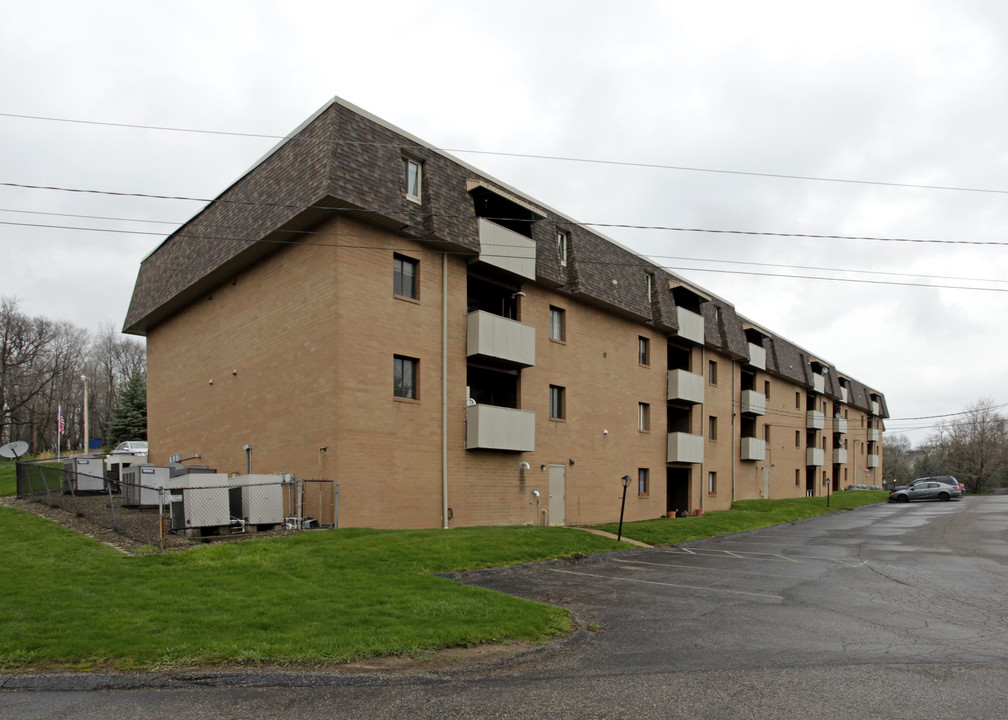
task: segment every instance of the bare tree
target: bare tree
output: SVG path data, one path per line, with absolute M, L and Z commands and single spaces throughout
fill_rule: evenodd
M 909 481 L 913 472 L 913 466 L 910 458 L 911 444 L 908 438 L 903 435 L 885 435 L 883 441 L 885 463 L 883 469 L 883 482 L 890 486 L 902 484 Z
M 3 297 L 0 301 L 0 438 L 35 440 L 33 426 L 36 416 L 38 402 L 44 390 L 51 386 L 61 367 L 53 362 L 49 352 L 56 333 L 53 324 L 42 318 L 30 318 L 18 310 L 18 302 L 15 298 Z
M 1008 424 L 1003 416 L 997 412 L 993 399 L 983 399 L 968 407 L 961 417 L 940 427 L 933 442 L 940 447 L 949 472 L 965 484 L 970 493 L 984 493 L 1008 471 Z

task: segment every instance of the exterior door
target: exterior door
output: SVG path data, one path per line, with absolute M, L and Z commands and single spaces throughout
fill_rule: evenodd
M 566 464 L 550 464 L 549 469 L 549 525 L 554 526 L 565 526 L 566 490 L 566 482 L 565 478 Z

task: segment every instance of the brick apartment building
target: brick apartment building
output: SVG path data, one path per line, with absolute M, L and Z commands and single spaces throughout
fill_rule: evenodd
M 738 316 L 731 304 L 362 110 L 335 98 L 142 261 L 124 330 L 147 338 L 149 435 L 152 463 L 178 453 L 227 472 L 286 472 L 338 481 L 340 526 L 441 527 L 486 524 L 584 524 L 618 519 L 623 476 L 630 476 L 626 518 L 655 518 L 676 511 L 728 509 L 733 499 L 817 496 L 856 484 L 881 485 L 883 419 L 888 416 L 883 396 L 761 325 Z

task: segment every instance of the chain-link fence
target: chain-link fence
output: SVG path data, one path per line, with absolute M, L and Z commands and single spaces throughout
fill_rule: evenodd
M 337 527 L 338 487 L 335 481 L 318 479 L 300 480 L 289 474 L 230 476 L 203 468 L 176 466 L 164 467 L 148 465 L 119 466 L 117 473 L 104 473 L 103 458 L 75 458 L 65 462 L 63 467 L 26 463 L 17 463 L 17 497 L 58 509 L 68 516 L 117 533 L 136 542 L 165 548 L 183 546 L 192 542 L 266 534 L 277 534 L 322 527 Z

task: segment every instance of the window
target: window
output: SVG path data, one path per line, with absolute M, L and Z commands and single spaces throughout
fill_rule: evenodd
M 647 403 L 638 403 L 638 427 L 639 431 L 650 431 L 650 405 Z
M 396 254 L 393 257 L 393 291 L 395 295 L 418 300 L 418 292 L 417 276 L 418 262 L 410 258 Z
M 422 168 L 419 161 L 409 157 L 404 156 L 402 159 L 403 177 L 403 187 L 406 194 L 407 198 L 416 202 L 421 202 L 422 178 Z
M 717 417 L 713 416 L 709 416 L 709 438 L 712 442 L 717 440 Z
M 649 470 L 646 468 L 638 468 L 638 495 L 647 495 L 649 491 L 648 488 L 648 482 Z
M 565 419 L 565 388 L 560 386 L 550 385 L 550 419 Z
M 411 399 L 417 399 L 417 373 L 418 359 L 396 355 L 394 357 L 394 396 L 398 398 Z
M 768 380 L 764 382 L 764 394 L 765 396 L 769 401 L 770 397 L 770 380 L 769 382 Z
M 800 431 L 796 430 L 795 433 L 795 447 L 800 447 Z
M 709 363 L 709 368 L 708 379 L 710 385 L 717 385 L 717 362 L 712 360 Z
M 708 472 L 708 486 L 707 490 L 709 494 L 716 494 L 717 490 L 717 472 Z
M 549 336 L 551 340 L 561 341 L 565 341 L 565 310 L 551 306 L 549 309 L 549 328 L 550 334 Z
M 800 470 L 796 468 L 795 473 L 795 485 L 798 486 L 800 485 Z
M 567 262 L 568 234 L 565 230 L 557 230 L 556 239 L 557 247 L 557 251 L 561 266 L 566 266 Z
M 770 443 L 771 431 L 771 425 L 767 424 L 764 427 L 764 440 L 767 445 L 771 444 Z
M 800 392 L 796 391 L 795 396 L 796 406 L 795 404 L 796 409 L 800 409 L 801 407 L 801 401 Z
M 638 341 L 638 361 L 640 365 L 646 366 L 650 365 L 650 357 L 649 348 L 650 342 L 648 338 L 641 336 Z
M 653 276 L 649 274 L 645 274 L 645 282 L 646 296 L 649 303 L 653 301 L 652 300 Z

